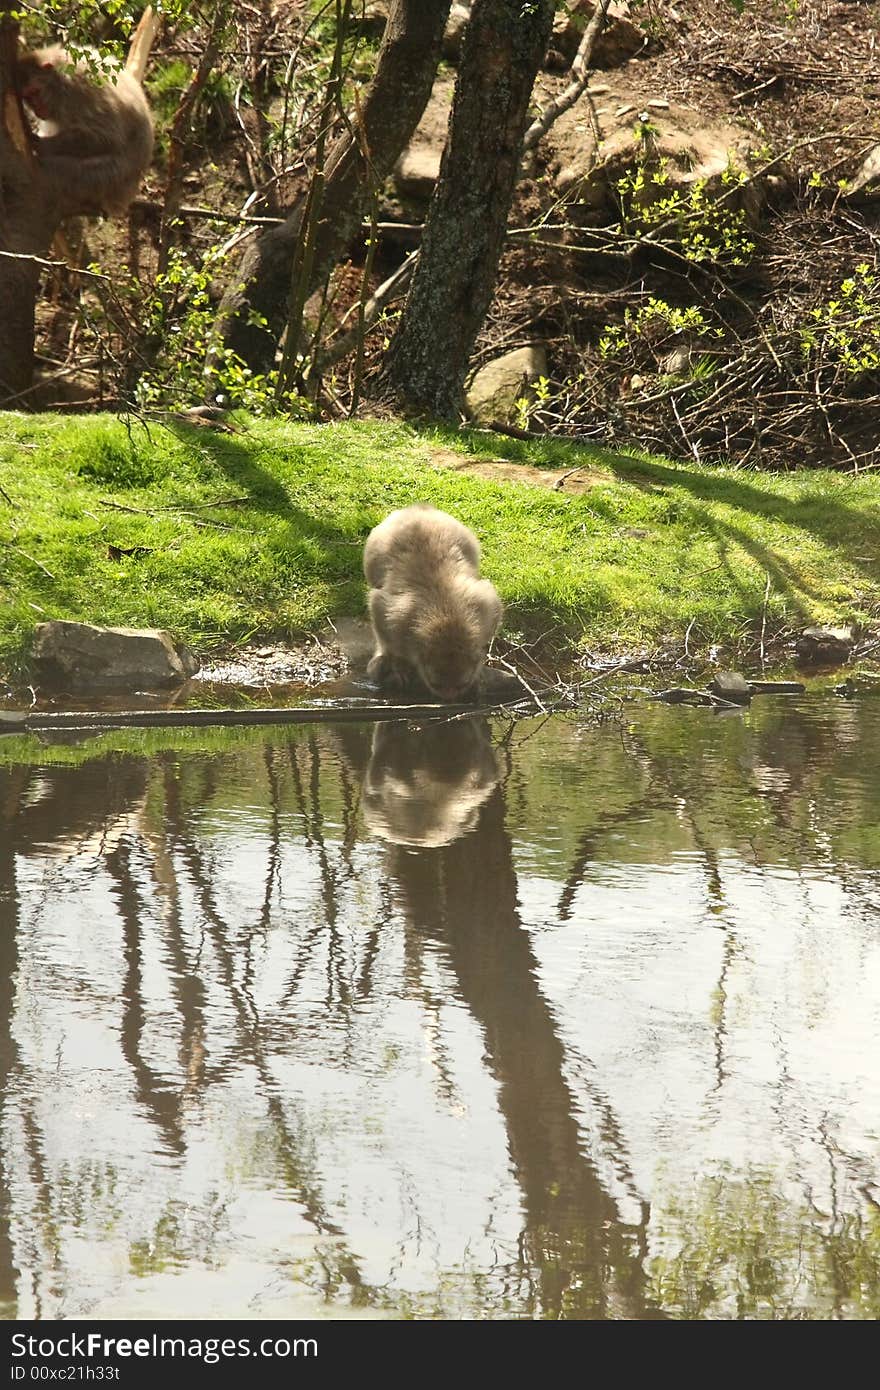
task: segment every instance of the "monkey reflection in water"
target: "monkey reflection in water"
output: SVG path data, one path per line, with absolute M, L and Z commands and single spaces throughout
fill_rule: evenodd
M 499 781 L 499 766 L 485 719 L 470 718 L 440 721 L 419 726 L 391 723 L 377 725 L 373 737 L 372 752 L 363 783 L 363 808 L 366 825 L 373 834 L 390 844 L 415 847 L 442 847 L 471 832 L 478 826 L 480 809 Z
M 502 619 L 502 603 L 492 583 L 479 576 L 480 544 L 472 531 L 452 516 L 429 505 L 419 503 L 391 513 L 369 534 L 364 551 L 364 572 L 370 588 L 369 609 L 376 645 L 367 675 L 386 690 L 424 689 L 444 703 L 474 698 L 490 644 Z

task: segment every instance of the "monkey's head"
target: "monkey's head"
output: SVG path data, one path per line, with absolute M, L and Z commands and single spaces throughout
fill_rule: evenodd
M 58 47 L 22 53 L 16 63 L 16 80 L 20 95 L 38 118 L 42 120 L 57 120 L 64 117 L 70 97 L 72 82 L 72 66 L 66 52 Z
M 495 589 L 488 581 L 480 580 L 470 584 L 458 603 L 445 612 L 431 614 L 417 626 L 414 660 L 419 676 L 431 693 L 443 702 L 457 702 L 473 696 L 486 660 L 489 645 L 501 620 L 501 604 Z
M 365 821 L 371 832 L 392 845 L 439 847 L 445 845 L 478 828 L 480 810 L 499 780 L 499 766 L 487 724 L 480 717 L 459 721 L 430 723 L 417 727 L 404 723 L 377 724 L 373 736 L 372 751 L 363 782 L 363 808 Z

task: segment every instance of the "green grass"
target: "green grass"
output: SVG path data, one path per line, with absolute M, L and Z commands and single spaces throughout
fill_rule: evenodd
M 91 418 L 65 419 L 0 415 L 0 515 L 0 670 L 20 671 L 34 625 L 51 616 L 116 625 L 165 625 L 203 651 L 247 636 L 290 637 L 316 627 L 326 618 L 364 612 L 361 548 L 370 527 L 390 509 L 422 498 L 451 511 L 476 530 L 484 546 L 485 572 L 495 581 L 508 607 L 507 630 L 535 632 L 554 622 L 595 649 L 614 650 L 681 637 L 691 622 L 691 642 L 751 642 L 761 622 L 768 576 L 767 631 L 812 620 L 876 620 L 880 610 L 880 482 L 822 471 L 772 475 L 673 463 L 648 456 L 439 430 L 420 430 L 389 422 L 322 426 L 245 420 L 239 433 Z M 598 484 L 580 498 L 526 485 L 487 481 L 430 466 L 436 448 L 566 468 L 582 464 L 604 471 Z M 228 498 L 245 499 L 234 507 L 204 506 Z

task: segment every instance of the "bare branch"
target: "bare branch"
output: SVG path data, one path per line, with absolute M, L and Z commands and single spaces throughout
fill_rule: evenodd
M 570 84 L 543 111 L 527 130 L 523 142 L 523 152 L 527 153 L 537 145 L 558 118 L 577 101 L 586 89 L 588 82 L 593 49 L 606 20 L 610 0 L 599 0 L 584 33 L 570 69 Z

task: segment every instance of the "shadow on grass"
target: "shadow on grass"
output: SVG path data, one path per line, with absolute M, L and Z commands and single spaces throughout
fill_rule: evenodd
M 730 582 L 745 599 L 748 590 L 737 576 L 730 558 L 731 547 L 736 544 L 770 578 L 773 591 L 787 594 L 800 618 L 810 617 L 809 600 L 820 600 L 822 595 L 793 560 L 797 552 L 797 534 L 787 555 L 730 518 L 717 515 L 715 508 L 723 507 L 807 534 L 828 547 L 839 550 L 848 565 L 874 584 L 880 583 L 880 483 L 876 504 L 860 507 L 842 502 L 817 489 L 802 497 L 788 497 L 746 480 L 750 475 L 680 463 L 657 461 L 637 452 L 617 452 L 598 445 L 551 439 L 521 441 L 472 429 L 437 431 L 435 435 L 469 450 L 475 457 L 502 456 L 507 461 L 551 468 L 586 466 L 606 468 L 615 481 L 655 495 L 687 494 L 686 517 L 695 531 L 713 537 Z M 591 498 L 590 508 L 612 520 L 615 508 L 603 506 L 599 498 Z M 806 469 L 799 476 L 805 483 L 817 474 Z
M 306 519 L 294 505 L 286 487 L 277 477 L 254 460 L 252 443 L 244 444 L 233 434 L 221 434 L 211 430 L 177 421 L 169 421 L 166 427 L 181 443 L 199 452 L 208 454 L 220 470 L 238 487 L 247 492 L 256 509 L 284 517 Z
M 815 493 L 803 498 L 786 498 L 729 475 L 697 470 L 685 465 L 669 465 L 633 458 L 632 469 L 656 485 L 688 493 L 694 526 L 713 536 L 723 559 L 732 543 L 738 545 L 770 578 L 772 588 L 778 593 L 785 593 L 791 600 L 800 619 L 808 619 L 811 611 L 804 601 L 823 597 L 795 561 L 797 553 L 796 534 L 787 555 L 734 522 L 711 512 L 710 507 L 724 506 L 813 537 L 829 548 L 839 550 L 848 566 L 876 585 L 880 579 L 880 492 L 875 513 Z M 609 464 L 622 483 L 631 480 L 631 468 L 619 457 Z M 738 589 L 742 589 L 728 565 L 728 573 Z
M 248 505 L 256 512 L 279 518 L 290 527 L 291 549 L 295 542 L 310 542 L 319 547 L 324 561 L 320 578 L 334 587 L 334 601 L 331 614 L 348 612 L 363 587 L 360 571 L 360 551 L 366 539 L 366 528 L 362 536 L 353 535 L 351 529 L 327 523 L 297 504 L 289 486 L 272 471 L 255 460 L 253 441 L 174 422 L 169 427 L 180 442 L 206 453 L 233 485 L 248 495 Z M 357 563 L 352 566 L 352 553 L 358 551 Z M 277 538 L 266 544 L 277 549 Z

